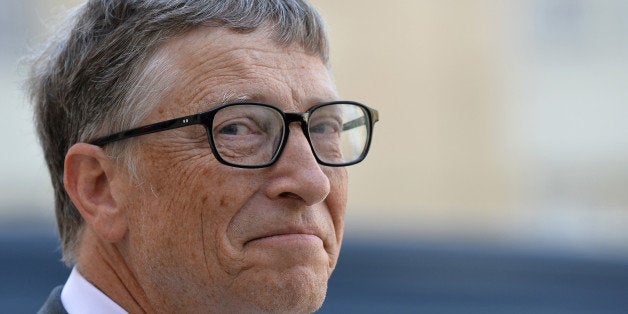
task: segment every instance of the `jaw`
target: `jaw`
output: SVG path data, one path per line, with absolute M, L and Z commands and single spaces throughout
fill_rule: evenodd
M 310 313 L 316 310 L 322 305 L 326 295 L 328 281 L 338 256 L 336 238 L 329 236 L 324 241 L 317 236 L 272 236 L 235 245 L 224 230 L 204 228 L 203 246 L 204 266 L 206 272 L 202 280 L 210 300 L 206 300 L 205 307 L 202 311 L 248 313 L 269 312 Z M 331 248 L 333 252 L 327 252 Z
M 227 312 L 266 313 L 312 313 L 322 306 L 326 294 L 329 275 L 327 270 L 303 266 L 295 266 L 291 268 L 280 270 L 259 270 L 252 268 L 242 272 L 238 276 L 225 294 L 230 299 L 224 299 L 221 305 L 223 311 Z
M 327 247 L 320 238 L 313 236 L 274 236 L 250 241 L 237 252 L 238 268 L 223 269 L 225 276 L 228 271 L 228 286 L 222 292 L 221 302 L 219 311 L 248 313 L 267 312 L 310 313 L 317 310 L 322 305 L 326 295 L 328 281 L 335 265 L 337 256 L 336 245 L 328 245 L 333 248 L 335 253 L 326 252 Z M 233 265 L 233 263 L 226 263 L 222 265 Z

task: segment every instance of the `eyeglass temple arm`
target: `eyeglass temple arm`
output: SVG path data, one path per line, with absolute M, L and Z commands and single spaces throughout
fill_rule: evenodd
M 101 147 L 109 143 L 125 139 L 139 136 L 168 130 L 200 123 L 200 115 L 196 114 L 194 115 L 178 118 L 147 125 L 121 132 L 112 134 L 108 136 L 102 137 L 89 142 L 91 144 Z
M 366 124 L 367 122 L 367 118 L 368 117 L 364 116 L 347 122 L 343 124 L 342 130 L 344 131 L 352 129 Z M 379 115 L 376 109 L 368 108 L 370 112 L 371 122 L 372 125 L 379 120 Z

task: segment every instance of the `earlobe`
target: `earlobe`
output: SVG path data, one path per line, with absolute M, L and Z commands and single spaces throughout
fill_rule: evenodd
M 64 167 L 64 184 L 66 191 L 88 226 L 103 239 L 112 243 L 120 241 L 124 236 L 127 230 L 123 209 L 117 201 L 114 187 L 117 169 L 113 160 L 105 154 L 103 150 L 96 146 L 84 143 L 79 143 L 72 146 L 66 155 Z

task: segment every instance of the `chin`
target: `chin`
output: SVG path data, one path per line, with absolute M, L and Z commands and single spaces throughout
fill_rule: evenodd
M 255 280 L 249 280 L 245 290 L 239 292 L 240 300 L 236 300 L 240 308 L 235 312 L 258 313 L 310 313 L 315 311 L 321 307 L 324 301 L 326 295 L 328 278 L 329 280 L 328 272 L 304 267 L 297 267 L 280 272 L 272 272 L 268 274 L 257 273 Z

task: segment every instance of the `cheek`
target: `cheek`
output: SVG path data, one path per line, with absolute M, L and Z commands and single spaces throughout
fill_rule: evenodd
M 347 200 L 348 176 L 345 168 L 327 168 L 325 171 L 330 181 L 330 193 L 326 200 L 326 203 L 333 221 L 334 226 L 338 243 L 341 241 L 344 229 L 344 220 L 346 209 Z
M 140 173 L 140 188 L 142 192 L 133 195 L 134 216 L 129 218 L 135 225 L 135 232 L 129 233 L 134 237 L 133 241 L 142 253 L 143 264 L 149 263 L 171 271 L 168 277 L 183 282 L 195 281 L 201 286 L 205 286 L 230 272 L 231 266 L 238 258 L 226 241 L 226 230 L 232 218 L 247 200 L 254 181 L 245 174 L 221 165 L 209 154 L 202 154 L 191 155 L 197 150 L 165 151 L 161 145 L 158 154 L 147 153 L 143 155 L 144 169 L 161 169 L 163 170 Z
M 147 166 L 148 169 L 165 169 L 148 174 L 140 174 L 140 182 L 137 194 L 131 195 L 134 199 L 129 220 L 134 230 L 130 230 L 130 236 L 135 237 L 136 250 L 145 252 L 143 258 L 166 268 L 177 269 L 181 263 L 186 264 L 199 260 L 202 255 L 202 213 L 198 210 L 202 205 L 203 201 L 202 194 L 198 194 L 199 188 L 193 185 L 195 179 L 193 174 L 187 175 L 174 165 L 169 166 L 152 164 Z

